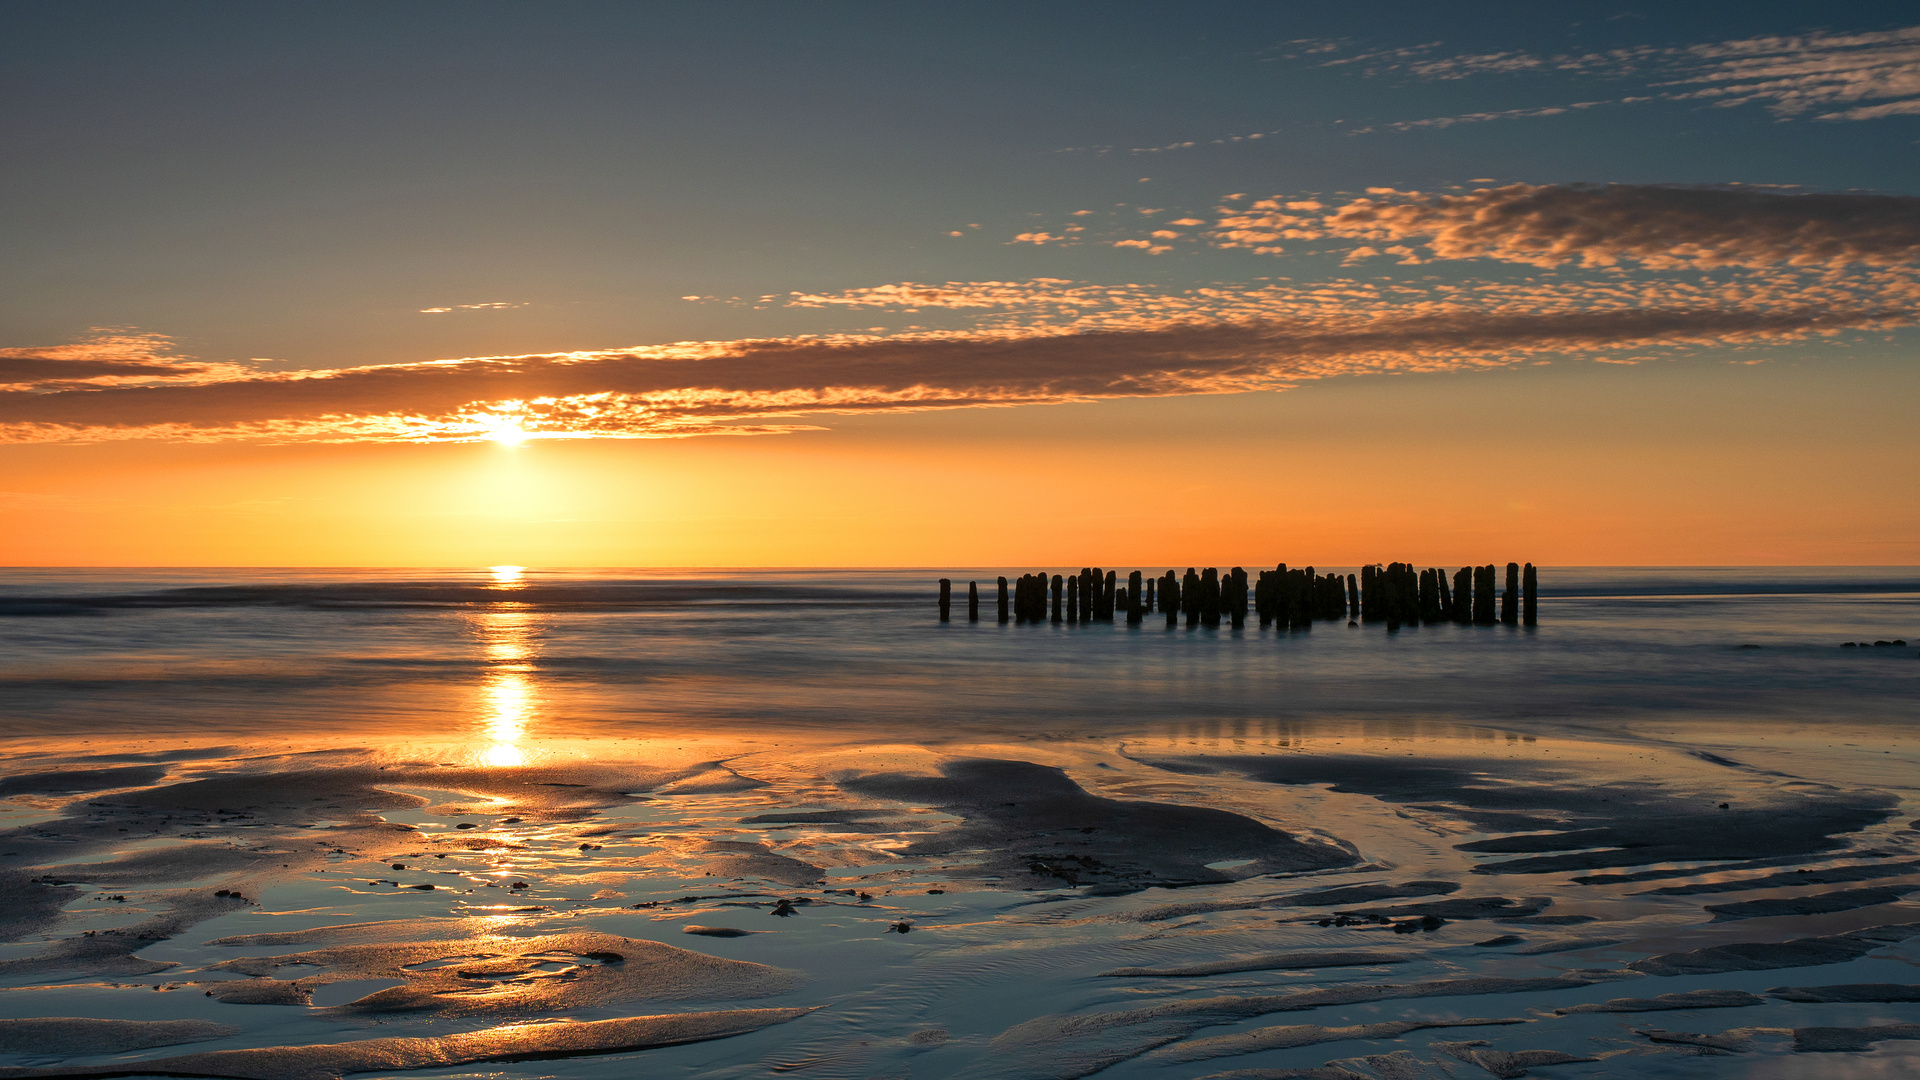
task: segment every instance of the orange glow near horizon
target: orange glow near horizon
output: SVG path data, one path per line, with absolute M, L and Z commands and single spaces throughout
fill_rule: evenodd
M 1920 482 L 1891 464 L 1905 456 L 1920 370 L 1702 364 L 1335 380 L 1284 393 L 829 419 L 833 430 L 784 436 L 640 441 L 535 439 L 521 445 L 111 443 L 0 446 L 0 566 L 484 566 L 502 591 L 521 584 L 511 563 L 548 567 L 1228 565 L 1285 562 L 1331 566 L 1398 560 L 1454 565 L 1516 558 L 1544 565 L 1920 564 Z

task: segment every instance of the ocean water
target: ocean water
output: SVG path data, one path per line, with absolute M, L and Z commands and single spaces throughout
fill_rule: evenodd
M 0 1064 L 99 1066 L 195 1053 L 447 1035 L 507 1023 L 785 1007 L 820 1010 L 710 1042 L 406 1071 L 388 1061 L 375 1075 L 688 1076 L 1208 1076 L 1234 1068 L 1342 1067 L 1359 1076 L 1477 1075 L 1466 1041 L 1598 1059 L 1554 1065 L 1551 1076 L 1883 1076 L 1920 1066 L 1912 1041 L 1815 1054 L 1792 1029 L 1920 1023 L 1914 1002 L 1791 1003 L 1765 993 L 1780 986 L 1910 983 L 1920 949 L 1898 933 L 1814 968 L 1675 973 L 1649 961 L 1724 944 L 1775 943 L 1920 922 L 1911 821 L 1920 808 L 1920 568 L 1543 568 L 1538 627 L 1316 625 L 1310 630 L 995 623 L 990 570 L 0 570 L 0 870 L 35 904 L 54 877 L 73 893 L 0 943 L 0 1016 L 213 1022 L 233 1030 L 160 1047 L 0 1047 Z M 446 940 L 480 956 L 529 940 L 546 951 L 508 974 L 386 1012 L 355 1003 L 437 971 L 320 956 L 288 1004 L 228 1000 L 234 958 L 358 943 Z M 566 934 L 610 935 L 791 973 L 778 989 L 586 992 L 604 974 Z M 1481 978 L 1563 980 L 1528 993 L 1447 989 L 1284 1012 L 1175 1020 L 1128 1011 L 1211 999 Z M 1332 927 L 1303 891 L 1387 888 L 1376 909 L 1479 897 L 1490 905 L 1414 929 L 1411 910 Z M 1560 1015 L 1554 1009 L 1709 989 L 1753 995 L 1744 1008 Z M 168 931 L 113 961 L 73 960 L 76 936 L 167 921 Z M 1725 1055 L 1638 1032 L 1774 1031 L 1732 1037 Z M 1392 1032 L 1355 1026 L 1478 1019 L 1512 1024 Z M 956 580 L 955 621 L 935 619 L 937 577 Z M 1274 1025 L 1353 1026 L 1348 1036 L 1275 1035 Z M 983 622 L 965 621 L 967 580 L 983 583 Z M 249 898 L 231 912 L 206 898 L 218 884 Z M 688 924 L 755 931 L 733 938 L 684 933 Z M 1293 964 L 1233 965 L 1293 949 Z M 1814 883 L 1841 898 L 1796 906 Z M 1105 820 L 1135 830 L 1098 847 Z M 319 808 L 294 813 L 276 783 Z
M 1322 622 L 1310 631 L 1167 630 L 1157 615 L 1142 627 L 996 624 L 989 572 L 956 571 L 955 622 L 935 620 L 936 571 L 525 571 L 506 579 L 490 570 L 0 571 L 0 720 L 9 736 L 235 737 L 277 732 L 379 739 L 431 731 L 485 741 L 512 722 L 526 751 L 537 756 L 542 738 L 782 726 L 937 739 L 947 732 L 1066 730 L 1110 735 L 1179 726 L 1405 719 L 1608 728 L 1674 719 L 1912 720 L 1914 652 L 1839 650 L 1842 641 L 1920 640 L 1920 569 L 1894 568 L 1546 568 L 1538 628 L 1431 626 L 1386 630 Z M 964 582 L 984 583 L 983 622 L 964 621 Z

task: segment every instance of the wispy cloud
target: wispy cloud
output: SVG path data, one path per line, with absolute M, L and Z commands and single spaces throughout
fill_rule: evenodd
M 1166 241 L 1199 240 L 1213 247 L 1269 255 L 1314 253 L 1336 255 L 1348 261 L 1393 254 L 1409 264 L 1438 260 L 1487 259 L 1542 267 L 1627 265 L 1654 270 L 1732 266 L 1894 267 L 1920 265 L 1920 197 L 1859 193 L 1805 193 L 1761 186 L 1571 185 L 1515 185 L 1431 193 L 1372 187 L 1364 196 L 1279 195 L 1251 201 L 1238 194 L 1225 198 L 1209 220 L 1187 215 L 1167 223 L 1195 230 L 1189 234 L 1144 223 L 1102 234 L 1103 241 L 1118 247 L 1151 248 Z
M 202 362 L 176 354 L 169 336 L 120 328 L 97 328 L 80 342 L 51 346 L 0 348 L 0 390 L 39 392 L 76 388 L 215 381 L 249 374 L 252 369 L 239 364 Z
M 461 304 L 423 309 L 419 309 L 419 313 L 434 314 L 450 313 L 460 311 L 501 310 L 529 306 L 522 302 L 483 302 L 481 303 Z
M 1653 269 L 1731 266 L 1899 266 L 1920 261 L 1920 198 L 1861 194 L 1789 194 L 1749 189 L 1620 185 L 1570 186 L 1517 184 L 1460 195 L 1396 193 L 1353 201 L 1326 214 L 1319 223 L 1328 235 L 1376 241 L 1417 242 L 1439 259 L 1486 258 L 1550 268 L 1572 263 L 1595 268 L 1631 261 Z
M 1425 80 L 1455 81 L 1490 76 L 1576 76 L 1640 83 L 1645 92 L 1613 100 L 1623 104 L 1658 100 L 1707 102 L 1720 107 L 1762 106 L 1784 120 L 1805 117 L 1826 121 L 1859 121 L 1920 113 L 1920 26 L 1853 34 L 1827 33 L 1756 37 L 1674 47 L 1638 46 L 1587 53 L 1535 54 L 1517 51 L 1443 55 L 1440 42 L 1324 60 L 1319 57 L 1343 46 L 1329 42 L 1311 55 L 1322 68 L 1358 67 L 1365 76 L 1397 74 Z M 1466 114 L 1460 117 L 1378 124 L 1360 131 L 1402 131 L 1482 120 L 1557 115 L 1542 108 Z M 1561 105 L 1565 110 L 1590 107 L 1602 101 Z
M 981 312 L 976 327 L 962 331 L 689 342 L 620 350 L 459 359 L 427 363 L 237 376 L 194 384 L 0 392 L 0 438 L 27 440 L 143 437 L 435 441 L 480 439 L 504 429 L 545 437 L 651 437 L 788 432 L 816 416 L 1281 389 L 1312 379 L 1373 372 L 1469 370 L 1563 355 L 1609 357 L 1661 348 L 1730 347 L 1910 324 L 1920 306 L 1913 289 L 1851 287 L 1779 273 L 1713 283 L 1468 284 L 1417 286 L 1340 280 L 1308 286 L 1208 287 L 1169 294 L 1139 285 L 1108 286 L 1062 281 L 896 284 L 842 294 L 793 294 L 795 306 L 940 306 Z

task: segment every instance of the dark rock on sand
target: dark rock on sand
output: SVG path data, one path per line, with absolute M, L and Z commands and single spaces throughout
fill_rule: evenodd
M 1245 816 L 1212 808 L 1107 799 L 1085 791 L 1060 769 L 1021 761 L 970 759 L 945 763 L 941 775 L 874 774 L 841 781 L 842 786 L 861 795 L 932 805 L 962 817 L 963 825 L 909 845 L 904 854 L 927 855 L 985 852 L 978 872 L 1037 885 L 1123 882 L 1169 884 L 1222 882 L 1269 873 L 1331 868 L 1358 862 L 1353 853 L 1326 843 L 1305 842 Z M 1206 863 L 1238 859 L 1254 860 L 1229 873 L 1209 868 Z
M 1475 947 L 1489 948 L 1496 947 L 1502 947 L 1522 943 L 1525 939 L 1516 935 L 1506 934 L 1474 943 Z
M 57 1055 L 61 1056 L 117 1054 L 140 1049 L 217 1039 L 237 1034 L 239 1029 L 227 1025 L 198 1020 L 136 1021 L 64 1017 L 0 1020 L 0 1053 Z
M 716 927 L 691 924 L 682 927 L 682 933 L 686 934 L 719 938 L 734 938 L 747 936 L 768 931 L 756 931 L 725 927 Z
M 1101 972 L 1102 977 L 1184 977 L 1266 970 L 1302 970 L 1334 967 L 1397 964 L 1417 958 L 1413 953 L 1372 950 L 1350 950 L 1346 951 L 1304 951 L 1277 953 L 1188 964 L 1157 967 L 1123 967 Z
M 795 1020 L 811 1011 L 803 1007 L 703 1012 L 579 1022 L 516 1024 L 438 1037 L 373 1039 L 330 1044 L 239 1049 L 143 1060 L 134 1069 L 125 1061 L 37 1068 L 0 1068 L 0 1078 L 77 1077 L 101 1078 L 140 1075 L 231 1078 L 235 1080 L 331 1080 L 355 1073 L 451 1068 L 474 1063 L 540 1060 L 617 1053 L 724 1038 Z
M 1627 966 L 1633 970 L 1652 975 L 1690 975 L 1814 966 L 1844 962 L 1859 958 L 1883 946 L 1900 942 L 1920 934 L 1920 922 L 1866 928 L 1846 934 L 1798 939 L 1776 943 L 1739 943 L 1710 947 L 1687 952 L 1658 955 L 1635 961 Z
M 1444 881 L 1414 881 L 1397 885 L 1377 884 L 1339 887 L 1294 894 L 1281 898 L 1283 902 L 1294 906 L 1317 907 L 1370 903 L 1377 900 L 1453 893 L 1461 887 L 1459 883 Z
M 1617 998 L 1602 1002 L 1555 1009 L 1557 1015 L 1596 1013 L 1626 1013 L 1694 1009 L 1746 1007 L 1765 1004 L 1766 999 L 1744 991 L 1707 989 L 1678 993 L 1663 994 L 1650 998 Z
M 1920 889 L 1920 884 L 1901 887 L 1877 887 L 1789 897 L 1765 899 L 1720 905 L 1707 905 L 1705 909 L 1713 914 L 1716 922 L 1758 918 L 1821 914 L 1858 909 L 1896 902 L 1904 895 Z
M 1859 1027 L 1811 1027 L 1794 1029 L 1795 1052 L 1864 1052 L 1872 1049 L 1875 1043 L 1891 1040 L 1920 1040 L 1920 1024 L 1905 1023 Z
M 1777 987 L 1766 990 L 1767 994 L 1785 1001 L 1808 1003 L 1875 1003 L 1920 1002 L 1920 985 L 1889 983 L 1869 983 L 1865 984 L 1844 984 L 1810 987 Z

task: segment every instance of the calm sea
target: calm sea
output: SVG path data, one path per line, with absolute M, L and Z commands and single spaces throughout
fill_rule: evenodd
M 165 570 L 17 569 L 0 571 L 0 731 L 11 737 L 109 740 L 436 737 L 465 742 L 499 762 L 539 755 L 543 740 L 640 733 L 803 728 L 862 740 L 1183 730 L 1270 735 L 1290 724 L 1425 720 L 1604 732 L 1622 725 L 1672 719 L 1903 722 L 1920 718 L 1920 568 L 1544 568 L 1538 628 L 1318 624 L 1308 631 L 1168 629 L 1157 615 L 1141 626 L 1000 625 L 993 621 L 992 570 L 667 570 L 307 569 Z M 936 578 L 956 579 L 955 622 L 936 621 Z M 983 622 L 964 621 L 967 580 L 983 582 Z

